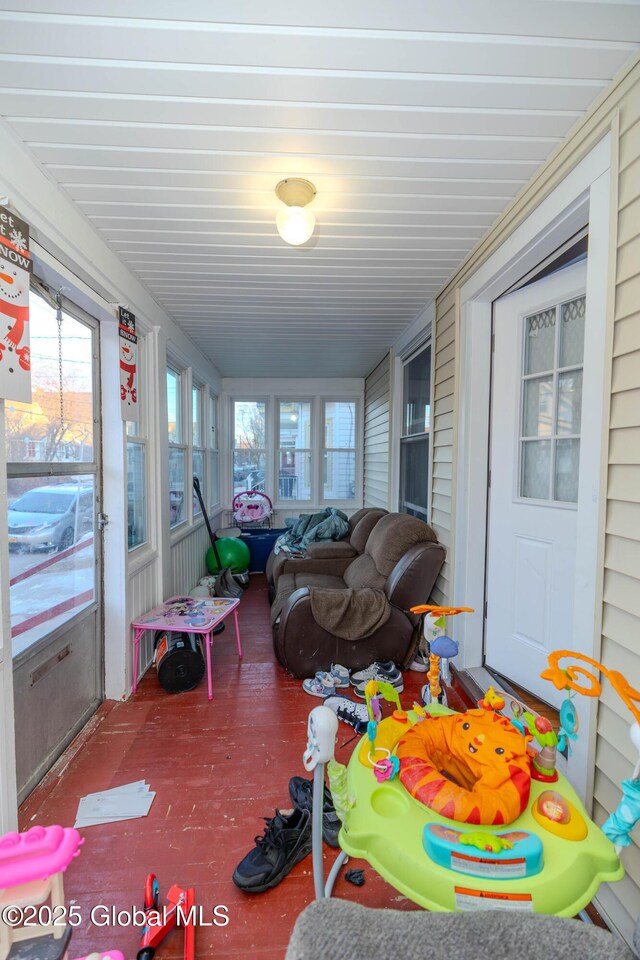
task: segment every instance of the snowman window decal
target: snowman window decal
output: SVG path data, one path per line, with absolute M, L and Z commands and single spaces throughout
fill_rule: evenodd
M 0 397 L 27 402 L 31 401 L 29 310 L 30 272 L 32 265 L 28 251 L 28 226 L 4 207 L 0 207 Z
M 120 306 L 119 310 L 120 370 L 120 390 L 122 419 L 126 421 L 138 421 L 137 404 L 137 337 L 135 331 L 135 316 L 129 311 Z

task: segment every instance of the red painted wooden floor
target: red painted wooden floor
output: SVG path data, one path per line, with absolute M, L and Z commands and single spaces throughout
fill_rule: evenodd
M 80 796 L 144 778 L 157 794 L 147 818 L 85 828 L 82 852 L 65 874 L 66 903 L 78 904 L 84 923 L 74 932 L 70 956 L 75 957 L 100 949 L 119 948 L 128 960 L 136 955 L 140 931 L 132 927 L 91 924 L 90 912 L 97 905 L 125 910 L 141 906 L 145 875 L 152 870 L 158 875 L 162 896 L 173 882 L 193 886 L 208 921 L 216 904 L 228 907 L 229 925 L 197 928 L 195 957 L 282 959 L 296 916 L 314 897 L 310 856 L 295 867 L 279 886 L 261 895 L 245 895 L 232 884 L 231 874 L 265 824 L 260 818 L 290 807 L 287 787 L 291 775 L 306 775 L 301 763 L 309 710 L 322 702 L 303 693 L 300 681 L 289 678 L 275 661 L 272 649 L 265 577 L 254 575 L 241 603 L 239 616 L 245 660 L 239 665 L 232 628 L 215 639 L 213 651 L 214 701 L 207 702 L 205 681 L 193 692 L 171 696 L 164 692 L 150 670 L 135 697 L 125 703 L 107 702 L 20 810 L 21 830 L 36 823 L 72 825 Z M 365 868 L 366 884 L 359 889 L 339 877 L 334 895 L 369 905 L 409 909 L 416 908 L 362 862 L 350 864 Z M 173 931 L 158 951 L 158 960 L 182 956 L 182 932 Z M 418 698 L 424 674 L 406 672 L 403 704 Z M 337 759 L 346 763 L 356 741 L 337 750 Z M 340 723 L 339 745 L 350 738 L 352 729 Z M 462 702 L 453 691 L 450 705 L 462 708 Z M 94 918 L 102 923 L 102 910 Z

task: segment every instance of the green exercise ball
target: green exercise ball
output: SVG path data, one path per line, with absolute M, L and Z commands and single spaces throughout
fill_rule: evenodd
M 250 561 L 250 552 L 246 543 L 240 538 L 229 537 L 216 539 L 216 546 L 223 568 L 230 568 L 232 573 L 237 574 L 243 573 L 248 569 Z M 206 565 L 210 574 L 217 574 L 219 570 L 212 546 L 206 553 Z

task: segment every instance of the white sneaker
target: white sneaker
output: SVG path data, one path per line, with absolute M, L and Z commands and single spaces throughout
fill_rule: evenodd
M 429 668 L 429 657 L 420 650 L 417 650 L 409 666 L 410 670 L 423 673 L 428 672 Z
M 313 696 L 324 698 L 336 692 L 336 679 L 326 672 L 317 672 L 315 677 L 304 680 L 302 686 L 305 692 Z
M 372 679 L 383 679 L 387 680 L 389 676 L 381 676 L 382 673 L 396 677 L 400 676 L 400 672 L 393 661 L 385 662 L 374 662 L 367 667 L 351 675 L 350 681 L 353 686 L 359 686 Z

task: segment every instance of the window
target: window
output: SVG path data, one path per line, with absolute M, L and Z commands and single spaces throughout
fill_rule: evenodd
M 431 346 L 429 345 L 405 364 L 403 382 L 403 423 L 400 444 L 400 485 L 399 510 L 428 521 L 429 457 L 431 371 Z
M 192 391 L 192 474 L 198 478 L 204 498 L 206 496 L 205 473 L 205 456 L 203 430 L 202 403 L 203 392 L 201 387 L 193 384 Z M 194 490 L 193 495 L 193 516 L 202 512 Z
M 356 420 L 356 401 L 326 400 L 324 404 L 323 457 L 323 500 L 347 501 L 355 499 L 355 477 L 356 461 L 355 442 Z
M 219 502 L 220 497 L 219 492 L 219 464 L 217 422 L 217 397 L 213 395 L 209 395 L 209 439 L 208 448 L 209 452 L 210 498 L 210 503 L 211 507 L 216 506 Z
M 581 426 L 585 312 L 585 297 L 581 296 L 524 318 L 524 337 L 520 445 L 520 497 L 577 504 Z
M 167 397 L 169 452 L 169 488 L 170 526 L 174 527 L 186 521 L 185 480 L 187 447 L 184 441 L 184 430 L 182 420 L 182 374 L 168 366 L 167 373 Z
M 129 420 L 126 424 L 127 501 L 127 533 L 128 549 L 133 550 L 147 541 L 147 452 L 148 436 L 146 412 L 143 391 L 139 390 L 137 403 L 139 420 L 135 422 Z M 146 383 L 144 366 L 145 362 L 145 338 L 138 335 L 138 368 L 141 384 Z
M 278 454 L 278 500 L 283 501 L 306 501 L 311 500 L 312 478 L 311 431 L 311 405 L 310 401 L 280 400 L 278 406 L 279 413 L 278 420 L 279 437 Z
M 233 424 L 234 438 L 233 461 L 233 486 L 234 494 L 250 489 L 264 492 L 266 477 L 266 401 L 244 400 L 234 400 L 233 405 Z

